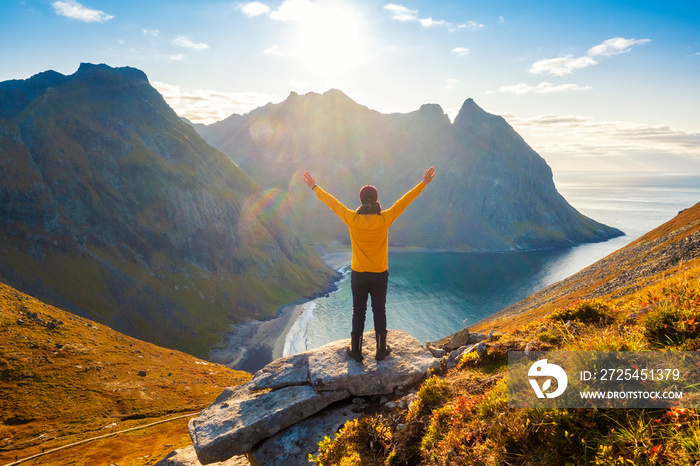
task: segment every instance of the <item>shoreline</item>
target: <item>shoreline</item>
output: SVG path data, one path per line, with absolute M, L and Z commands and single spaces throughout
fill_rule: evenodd
M 303 311 L 304 303 L 292 305 L 284 307 L 281 313 L 286 314 L 286 323 L 282 331 L 276 340 L 273 347 L 272 356 L 273 360 L 283 357 L 284 350 L 287 336 L 292 327 L 300 317 Z M 322 258 L 324 263 L 330 268 L 337 271 L 350 264 L 351 256 L 351 252 L 347 251 L 338 251 L 340 252 L 325 253 Z
M 209 361 L 254 374 L 272 361 L 283 357 L 287 338 L 300 318 L 304 317 L 304 306 L 315 299 L 311 298 L 280 306 L 275 317 L 262 321 L 254 321 L 238 324 L 222 335 L 222 342 L 219 348 L 212 349 L 207 357 Z M 324 264 L 333 270 L 338 271 L 349 264 L 351 259 L 351 251 L 347 247 L 339 245 L 330 245 L 333 247 L 319 247 Z M 390 247 L 390 254 L 413 253 L 431 253 L 442 254 L 456 251 L 401 247 Z M 494 252 L 480 251 L 457 251 L 468 254 L 488 254 Z M 531 251 L 514 250 L 512 251 L 501 251 L 498 253 L 522 253 Z
M 230 331 L 222 335 L 222 347 L 210 350 L 208 361 L 225 365 L 233 369 L 246 371 L 253 374 L 273 360 L 282 357 L 287 335 L 303 311 L 303 306 L 307 301 L 281 306 L 276 317 L 262 321 L 253 321 L 237 325 Z M 351 255 L 350 251 L 323 253 L 323 262 L 330 268 L 337 271 L 350 263 Z
M 284 349 L 286 341 L 286 337 L 294 324 L 298 319 L 303 311 L 303 304 L 288 305 L 283 309 L 282 313 L 286 315 L 286 324 L 276 339 L 273 346 L 272 353 L 272 360 L 274 360 L 283 357 Z

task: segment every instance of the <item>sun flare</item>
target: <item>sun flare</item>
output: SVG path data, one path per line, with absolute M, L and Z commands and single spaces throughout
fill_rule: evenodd
M 298 55 L 313 71 L 321 74 L 336 75 L 345 72 L 351 68 L 364 62 L 365 58 L 362 49 L 363 36 L 361 20 L 357 13 L 340 4 L 315 4 L 313 8 L 309 8 L 299 23 L 298 49 Z

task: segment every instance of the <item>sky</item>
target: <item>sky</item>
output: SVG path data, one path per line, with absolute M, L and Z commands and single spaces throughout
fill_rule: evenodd
M 427 103 L 437 103 L 453 119 L 466 99 L 471 98 L 487 112 L 503 116 L 556 172 L 581 170 L 619 172 L 657 171 L 700 174 L 700 1 L 654 1 L 544 0 L 478 1 L 356 0 L 194 1 L 172 0 L 1 0 L 0 5 L 0 80 L 23 79 L 50 69 L 69 76 L 84 62 L 141 68 L 175 111 L 193 122 L 212 123 L 235 113 L 243 114 L 269 102 L 281 102 L 293 91 L 301 94 L 338 88 L 358 103 L 383 113 L 411 113 Z

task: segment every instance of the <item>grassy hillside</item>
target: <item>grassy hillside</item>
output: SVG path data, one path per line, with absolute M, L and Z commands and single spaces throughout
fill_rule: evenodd
M 326 439 L 316 463 L 324 465 L 568 465 L 700 465 L 700 415 L 696 409 L 514 409 L 507 407 L 507 351 L 541 350 L 594 351 L 700 351 L 700 227 L 700 205 L 696 205 L 637 241 L 562 283 L 550 287 L 479 326 L 483 330 L 496 327 L 503 329 L 480 358 L 475 352 L 464 355 L 453 370 L 436 373 L 422 385 L 409 409 L 383 409 L 375 414 L 348 423 L 334 439 Z
M 578 300 L 596 298 L 617 298 L 631 293 L 644 286 L 658 281 L 667 275 L 676 273 L 683 268 L 689 260 L 700 257 L 700 203 L 679 213 L 676 217 L 639 238 L 627 246 L 568 278 L 550 286 L 476 324 L 469 328 L 474 331 L 514 329 L 551 312 L 558 308 L 565 307 Z
M 214 400 L 224 387 L 237 385 L 249 379 L 249 374 L 206 362 L 180 352 L 163 348 L 123 335 L 105 326 L 45 304 L 6 285 L 0 284 L 0 426 L 0 465 L 82 440 L 197 412 Z M 174 449 L 190 443 L 186 428 L 187 416 L 179 419 L 48 454 L 26 464 L 92 465 L 117 463 L 135 465 L 161 458 Z

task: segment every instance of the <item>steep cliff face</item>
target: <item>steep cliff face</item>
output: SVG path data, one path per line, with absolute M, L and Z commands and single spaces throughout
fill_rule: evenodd
M 387 207 L 419 181 L 424 169 L 433 164 L 440 176 L 405 214 L 410 220 L 401 220 L 392 227 L 392 241 L 396 245 L 465 250 L 503 250 L 560 247 L 608 239 L 623 233 L 585 217 L 568 204 L 556 190 L 549 165 L 502 118 L 485 112 L 471 99 L 467 99 L 453 124 L 438 105 L 430 104 L 408 114 L 382 114 L 357 104 L 340 91 L 332 90 L 320 95 L 311 93 L 301 96 L 293 93 L 283 103 L 266 105 L 245 115 L 234 115 L 213 125 L 196 127 L 204 138 L 228 155 L 262 186 L 279 188 L 297 197 L 305 195 L 298 174 L 305 169 L 315 173 L 318 183 L 351 208 L 357 205 L 357 188 L 368 183 L 379 187 L 381 204 Z M 290 222 L 298 232 L 314 241 L 343 240 L 346 236 L 345 228 L 316 201 L 297 202 Z
M 232 322 L 273 314 L 278 305 L 320 291 L 332 277 L 315 252 L 307 250 L 276 213 L 287 206 L 276 191 L 264 191 L 222 153 L 206 144 L 190 126 L 182 122 L 138 69 L 83 64 L 74 75 L 64 76 L 54 72 L 43 73 L 27 80 L 0 83 L 0 249 L 0 273 L 10 284 L 141 339 L 203 355 Z
M 454 122 L 453 128 L 455 144 L 450 170 L 458 174 L 454 191 L 462 189 L 462 194 L 455 203 L 463 209 L 466 229 L 472 218 L 486 230 L 474 236 L 490 240 L 494 246 L 500 242 L 519 248 L 534 249 L 602 241 L 621 234 L 618 230 L 605 226 L 577 212 L 557 191 L 553 182 L 552 172 L 546 161 L 533 150 L 502 117 L 490 114 L 481 109 L 472 99 L 468 99 L 463 105 Z

